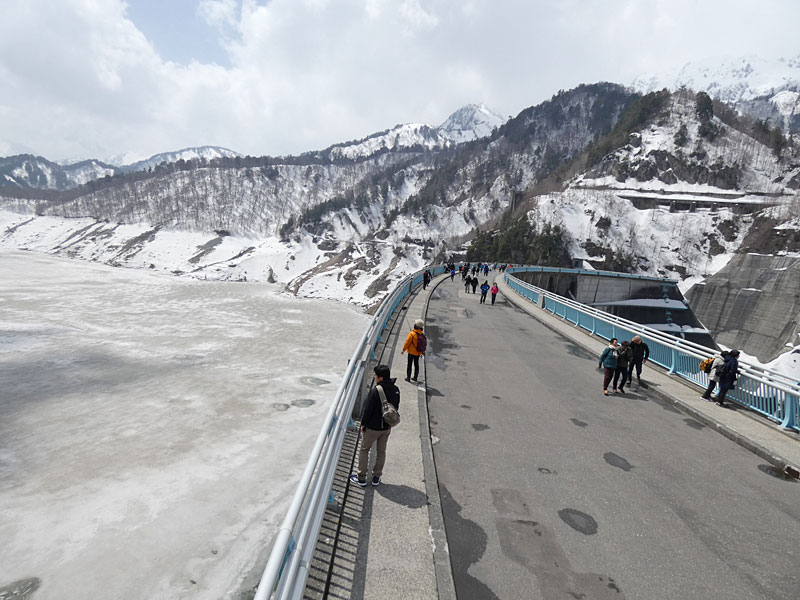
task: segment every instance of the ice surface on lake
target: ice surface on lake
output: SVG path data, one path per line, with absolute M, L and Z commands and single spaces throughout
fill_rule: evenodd
M 369 319 L 342 303 L 298 300 L 276 294 L 268 284 L 204 282 L 17 251 L 0 251 L 0 541 L 0 588 L 31 576 L 42 580 L 35 600 L 74 598 L 154 599 L 165 598 L 219 599 L 232 596 L 245 573 L 263 568 L 257 556 L 269 547 L 354 347 Z

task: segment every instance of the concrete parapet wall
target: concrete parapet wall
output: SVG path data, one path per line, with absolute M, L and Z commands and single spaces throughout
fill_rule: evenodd
M 734 257 L 727 266 L 703 284 L 696 285 L 687 292 L 687 296 L 695 312 L 704 325 L 713 332 L 717 341 L 725 346 L 739 348 L 766 363 L 785 351 L 787 343 L 797 344 L 800 330 L 800 258 L 751 254 L 741 254 Z

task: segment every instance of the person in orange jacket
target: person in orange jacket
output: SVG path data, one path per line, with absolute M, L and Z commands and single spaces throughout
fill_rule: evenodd
M 414 327 L 409 333 L 400 354 L 408 352 L 407 372 L 406 381 L 417 381 L 419 372 L 419 357 L 424 354 L 427 346 L 427 339 L 423 332 L 423 321 L 419 319 L 415 321 Z M 412 364 L 414 368 L 414 374 L 411 378 L 412 370 Z

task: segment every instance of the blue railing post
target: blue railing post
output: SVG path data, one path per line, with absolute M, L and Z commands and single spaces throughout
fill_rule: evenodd
M 781 427 L 787 429 L 796 429 L 795 420 L 796 416 L 795 412 L 796 406 L 800 401 L 797 397 L 785 393 L 784 398 L 784 418 L 781 423 Z

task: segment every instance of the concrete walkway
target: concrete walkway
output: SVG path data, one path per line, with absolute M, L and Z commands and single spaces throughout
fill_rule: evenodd
M 333 491 L 343 502 L 340 515 L 326 514 L 306 590 L 305 598 L 327 598 L 352 599 L 390 598 L 396 600 L 454 600 L 455 595 L 432 456 L 425 390 L 425 359 L 420 360 L 419 383 L 405 382 L 407 355 L 401 354 L 402 346 L 416 319 L 425 317 L 430 291 L 446 277 L 440 276 L 425 290 L 419 290 L 408 305 L 402 309 L 396 325 L 387 339 L 382 361 L 389 365 L 401 394 L 400 405 L 401 422 L 390 435 L 382 481 L 379 486 L 362 488 L 346 482 L 349 473 L 355 471 L 352 458 L 341 461 Z M 359 436 L 354 431 L 341 454 L 355 456 Z M 329 577 L 326 562 L 334 564 Z M 374 463 L 374 450 L 369 463 Z
M 669 375 L 665 369 L 648 362 L 643 371 L 643 379 L 651 384 L 649 391 L 675 404 L 682 410 L 702 423 L 714 429 L 784 471 L 795 475 L 800 472 L 800 434 L 785 431 L 776 424 L 731 402 L 728 408 L 719 407 L 714 403 L 700 399 L 703 389 L 675 376 Z M 560 318 L 532 303 L 515 292 L 498 275 L 497 282 L 502 294 L 510 301 L 551 329 L 562 335 L 577 345 L 598 356 L 607 345 L 607 341 L 599 337 L 589 335 L 586 331 Z

